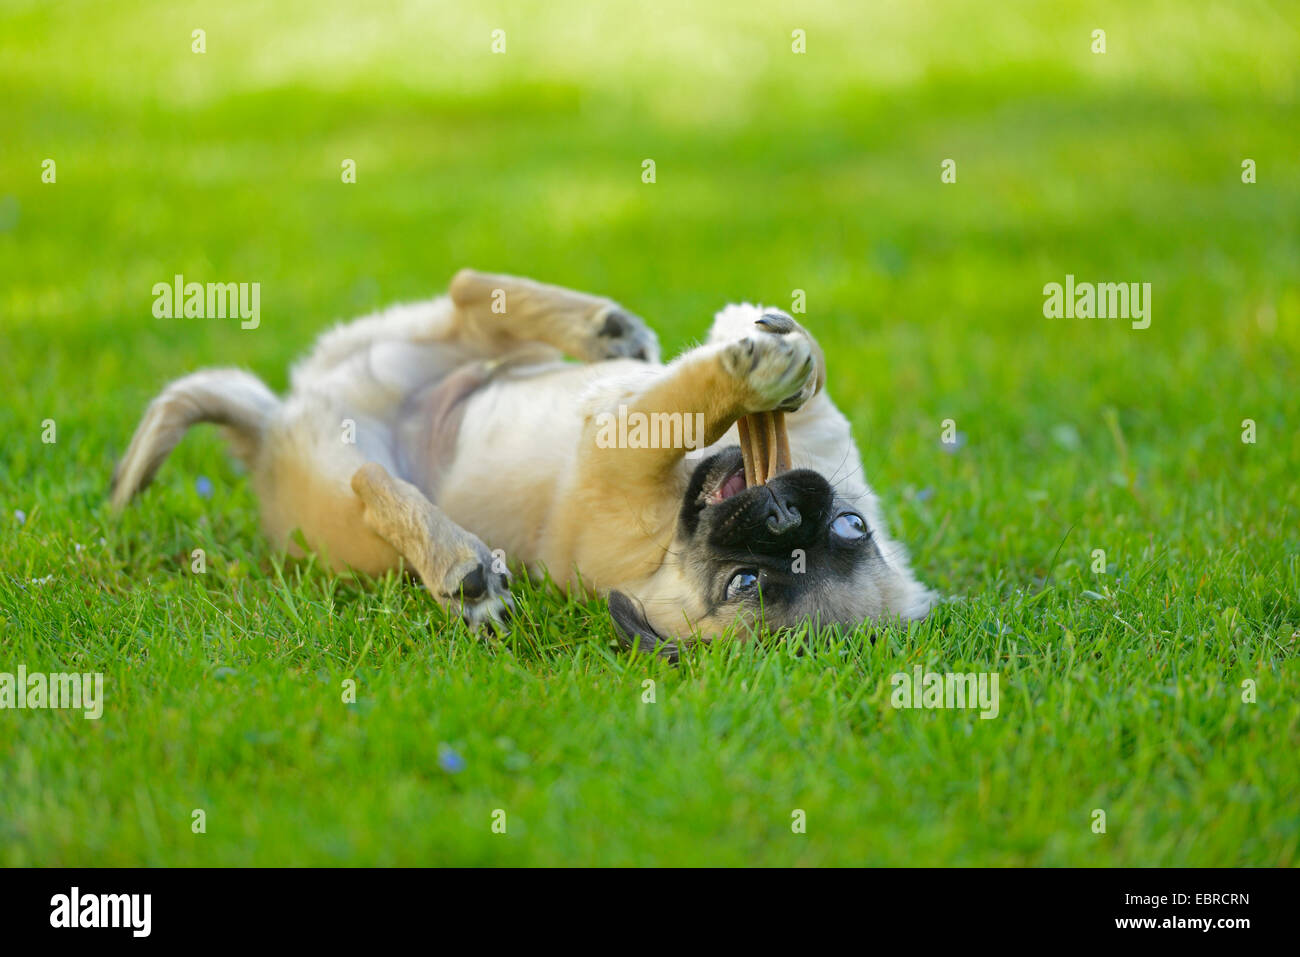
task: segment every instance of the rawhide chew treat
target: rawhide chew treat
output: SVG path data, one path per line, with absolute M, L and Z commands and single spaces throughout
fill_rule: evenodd
M 738 420 L 739 439 L 744 465 L 746 488 L 766 484 L 770 479 L 791 468 L 790 447 L 784 412 L 770 411 L 745 416 Z

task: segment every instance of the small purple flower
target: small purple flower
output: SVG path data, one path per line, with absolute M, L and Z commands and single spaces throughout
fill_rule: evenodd
M 466 766 L 465 761 L 459 753 L 447 745 L 439 745 L 438 765 L 445 771 L 452 774 L 461 772 Z
M 211 481 L 205 476 L 199 476 L 195 481 L 195 487 L 198 494 L 202 499 L 208 499 L 212 497 L 213 491 L 213 486 Z
M 919 503 L 923 503 L 928 501 L 934 496 L 935 492 L 934 487 L 926 487 L 916 492 L 914 498 Z
M 14 510 L 14 517 L 19 525 L 25 524 L 27 517 L 26 513 L 22 510 Z

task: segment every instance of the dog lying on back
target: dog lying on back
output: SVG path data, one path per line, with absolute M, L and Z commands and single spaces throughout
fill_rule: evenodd
M 674 657 L 682 639 L 715 637 L 729 626 L 856 625 L 868 620 L 924 618 L 936 598 L 912 576 L 903 547 L 889 539 L 846 420 L 826 396 L 823 352 L 805 330 L 782 311 L 731 305 L 717 315 L 706 343 L 660 365 L 656 338 L 642 320 L 607 299 L 513 277 L 461 271 L 445 297 L 394 307 L 327 332 L 293 372 L 290 394 L 283 401 L 247 371 L 207 369 L 174 381 L 152 401 L 114 475 L 112 502 L 119 510 L 144 488 L 190 425 L 219 423 L 251 473 L 267 535 L 296 555 L 295 532 L 332 567 L 378 576 L 404 566 L 415 572 L 438 603 L 473 626 L 507 620 L 511 607 L 509 566 L 549 574 L 562 586 L 605 594 L 624 642 Z M 791 468 L 756 485 L 738 446 L 737 421 L 774 410 L 785 412 Z M 644 432 L 644 424 L 671 423 L 672 442 Z

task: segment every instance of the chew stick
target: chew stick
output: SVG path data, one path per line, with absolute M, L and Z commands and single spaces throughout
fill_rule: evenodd
M 757 458 L 754 452 L 751 435 L 749 415 L 739 419 L 737 423 L 740 445 L 744 467 L 746 487 L 753 487 L 758 484 L 756 472 Z
M 791 457 L 784 413 L 774 411 L 753 414 L 738 419 L 738 432 L 745 471 L 746 486 L 751 487 L 764 484 L 774 477 L 791 468 Z
M 776 417 L 779 413 L 771 412 L 763 415 L 767 439 L 766 444 L 767 462 L 767 476 L 769 480 L 777 474 L 778 466 L 778 431 Z
M 792 460 L 789 443 L 789 438 L 785 423 L 785 414 L 781 412 L 772 412 L 771 415 L 774 423 L 775 431 L 775 465 L 771 474 L 776 475 L 792 469 Z

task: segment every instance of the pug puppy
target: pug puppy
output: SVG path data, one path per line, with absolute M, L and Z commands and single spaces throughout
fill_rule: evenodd
M 846 420 L 826 394 L 824 355 L 809 333 L 784 312 L 744 304 L 727 306 L 716 317 L 706 343 L 660 365 L 656 337 L 642 320 L 611 300 L 514 277 L 465 270 L 454 276 L 448 295 L 421 304 L 396 306 L 331 330 L 292 371 L 289 395 L 281 400 L 253 375 L 237 369 L 207 369 L 174 381 L 150 404 L 113 476 L 112 505 L 119 510 L 145 487 L 190 426 L 206 421 L 224 426 L 234 453 L 249 467 L 267 536 L 296 555 L 300 539 L 330 566 L 377 576 L 402 567 L 417 574 L 437 603 L 475 627 L 509 619 L 511 568 L 551 577 L 574 592 L 606 594 L 617 631 L 627 645 L 675 658 L 682 641 L 811 623 L 852 627 L 869 620 L 924 618 L 936 598 L 912 576 L 903 547 L 889 537 Z

